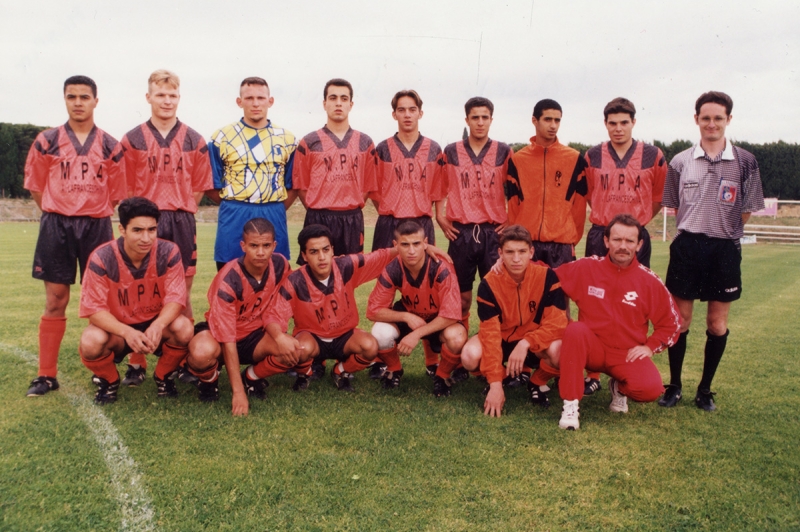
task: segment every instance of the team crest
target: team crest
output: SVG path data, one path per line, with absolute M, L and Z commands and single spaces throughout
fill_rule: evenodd
M 722 184 L 720 188 L 719 195 L 719 202 L 727 205 L 731 205 L 735 204 L 737 196 L 737 186 L 733 185 L 726 184 Z

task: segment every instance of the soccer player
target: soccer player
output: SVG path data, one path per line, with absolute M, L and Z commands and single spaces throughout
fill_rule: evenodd
M 413 220 L 422 225 L 428 242 L 435 245 L 435 233 L 432 220 L 433 203 L 444 198 L 442 186 L 442 170 L 443 162 L 439 145 L 434 141 L 421 135 L 419 131 L 419 120 L 423 117 L 422 100 L 415 90 L 403 90 L 396 93 L 392 99 L 392 116 L 398 123 L 398 132 L 393 136 L 379 143 L 376 149 L 378 158 L 377 175 L 378 190 L 370 195 L 379 215 L 375 228 L 372 251 L 394 246 L 395 229 L 406 220 Z
M 264 313 L 291 270 L 287 259 L 274 251 L 277 245 L 274 226 L 264 218 L 255 218 L 244 224 L 240 244 L 244 252 L 243 257 L 232 260 L 217 273 L 208 291 L 209 310 L 205 316 L 207 321 L 196 324 L 196 334 L 190 343 L 187 364 L 190 372 L 198 377 L 199 399 L 206 402 L 219 400 L 218 367 L 221 358 L 227 369 L 232 390 L 232 412 L 235 416 L 248 414 L 249 408 L 248 396 L 265 399 L 269 376 L 285 372 L 301 362 L 308 360 L 295 339 L 284 333 L 288 323 L 288 314 L 283 316 L 283 320 L 264 326 Z M 300 372 L 293 387 L 296 391 L 305 389 L 308 385 L 305 375 Z M 240 367 L 243 363 L 250 366 L 240 373 Z
M 220 205 L 214 256 L 218 270 L 231 260 L 242 256 L 243 251 L 239 244 L 239 238 L 242 227 L 251 219 L 259 217 L 269 220 L 275 228 L 278 253 L 290 258 L 286 213 L 298 194 L 293 188 L 293 161 L 297 145 L 294 135 L 287 130 L 275 125 L 268 118 L 268 113 L 274 102 L 267 82 L 259 77 L 247 77 L 240 83 L 240 95 L 235 101 L 243 111 L 243 118 L 215 132 L 212 136 L 209 149 L 215 189 L 206 194 Z
M 500 418 L 505 400 L 503 381 L 506 376 L 515 378 L 528 368 L 545 365 L 553 372 L 557 372 L 559 345 L 567 322 L 565 302 L 558 279 L 552 270 L 531 260 L 534 250 L 529 232 L 519 224 L 506 227 L 499 237 L 499 254 L 502 261 L 501 273 L 490 271 L 482 280 L 478 289 L 478 313 L 481 321 L 478 335 L 472 337 L 462 349 L 462 363 L 466 369 L 472 371 L 479 368 L 488 381 L 488 391 L 484 404 L 484 415 Z M 545 389 L 528 381 L 528 389 L 531 401 L 545 408 L 550 406 Z
M 509 223 L 522 225 L 531 233 L 534 250 L 533 261 L 541 261 L 553 269 L 575 259 L 575 246 L 581 239 L 585 222 L 587 185 L 584 171 L 586 166 L 585 160 L 578 151 L 559 143 L 557 135 L 562 117 L 562 109 L 559 103 L 551 99 L 542 99 L 534 105 L 532 120 L 536 135 L 530 139 L 531 144 L 514 154 L 509 165 L 509 179 L 507 186 Z M 550 378 L 556 377 L 558 373 L 549 373 L 542 366 L 531 375 L 532 382 L 540 386 L 546 385 Z M 586 381 L 586 393 L 592 393 L 600 388 L 599 375 L 590 375 Z M 522 376 L 523 380 L 528 378 L 527 368 Z
M 206 142 L 199 133 L 180 121 L 176 115 L 180 98 L 180 79 L 176 74 L 167 70 L 156 70 L 149 77 L 146 98 L 151 107 L 151 119 L 126 133 L 121 142 L 125 152 L 125 163 L 128 194 L 147 198 L 155 203 L 161 212 L 157 237 L 176 243 L 180 249 L 185 275 L 187 297 L 183 313 L 192 320 L 191 293 L 197 258 L 195 213 L 205 191 L 214 188 Z M 144 381 L 146 370 L 146 358 L 140 354 L 131 354 L 123 385 L 135 386 Z
M 187 346 L 193 335 L 191 320 L 182 314 L 186 298 L 186 288 L 180 250 L 176 244 L 156 238 L 160 211 L 154 203 L 140 196 L 122 200 L 118 210 L 120 219 L 119 230 L 121 237 L 98 247 L 89 258 L 80 303 L 80 317 L 90 319 L 81 336 L 79 350 L 83 364 L 93 373 L 92 381 L 97 387 L 94 401 L 99 404 L 114 403 L 121 380 L 114 363 L 130 352 L 152 353 L 161 345 L 162 352 L 154 372 L 158 397 L 174 397 L 179 394 L 174 382 L 179 365 L 187 355 Z
M 294 172 L 294 185 L 303 204 L 307 209 L 304 221 L 304 227 L 314 224 L 326 225 L 330 230 L 332 237 L 331 243 L 336 256 L 363 252 L 364 226 L 362 209 L 369 193 L 377 191 L 375 171 L 377 162 L 374 144 L 368 136 L 351 128 L 349 124 L 349 114 L 353 106 L 353 87 L 347 80 L 335 78 L 325 84 L 323 106 L 327 114 L 327 123 L 323 128 L 307 135 L 301 140 L 298 146 Z M 297 262 L 303 265 L 303 254 Z
M 700 130 L 700 143 L 674 156 L 669 166 L 663 197 L 663 206 L 677 208 L 677 234 L 671 245 L 666 285 L 674 297 L 682 319 L 680 339 L 668 350 L 671 380 L 659 404 L 666 407 L 675 406 L 682 397 L 681 373 L 695 300 L 707 301 L 705 357 L 703 371 L 695 399 L 696 406 L 706 411 L 716 410 L 711 384 L 726 346 L 728 334 L 727 321 L 731 303 L 741 297 L 741 249 L 739 240 L 743 235 L 743 229 L 752 212 L 765 208 L 758 162 L 752 154 L 730 143 L 724 134 L 732 118 L 733 100 L 725 93 L 712 91 L 700 95 L 695 104 L 695 121 Z
M 633 215 L 643 227 L 642 246 L 637 256 L 638 262 L 649 268 L 651 252 L 650 236 L 645 226 L 659 210 L 668 166 L 660 148 L 632 139 L 632 130 L 636 123 L 635 116 L 636 110 L 634 104 L 629 100 L 619 97 L 610 101 L 604 108 L 604 121 L 610 140 L 588 150 L 585 157 L 587 162 L 586 175 L 588 190 L 587 200 L 591 208 L 590 219 L 592 226 L 587 235 L 585 253 L 586 257 L 594 255 L 602 257 L 608 253 L 604 243 L 604 229 L 615 215 L 627 213 Z
M 614 217 L 605 230 L 605 244 L 609 251 L 606 257 L 593 256 L 562 265 L 555 270 L 565 294 L 578 305 L 580 320 L 570 322 L 565 331 L 561 347 L 559 392 L 564 402 L 559 427 L 574 430 L 579 428 L 579 402 L 584 394 L 583 369 L 610 374 L 609 386 L 612 398 L 609 408 L 612 412 L 628 412 L 627 397 L 639 402 L 655 401 L 664 389 L 660 374 L 651 357 L 676 341 L 680 326 L 680 318 L 670 294 L 655 273 L 638 263 L 636 255 L 642 245 L 642 227 L 632 215 L 622 214 Z M 654 332 L 648 336 L 650 322 Z
M 472 97 L 465 104 L 466 122 L 470 132 L 468 138 L 447 146 L 444 151 L 443 189 L 447 192 L 445 213 L 445 200 L 436 201 L 437 221 L 449 241 L 448 254 L 453 258 L 461 295 L 462 322 L 467 329 L 472 297 L 472 290 L 476 271 L 483 277 L 497 260 L 499 244 L 498 235 L 506 225 L 507 219 L 504 185 L 512 152 L 508 145 L 488 138 L 493 117 L 494 105 L 488 98 Z
M 33 277 L 44 281 L 46 299 L 45 310 L 39 325 L 39 369 L 27 392 L 28 396 L 40 396 L 59 387 L 57 379 L 57 365 L 60 347 L 66 328 L 65 312 L 70 298 L 70 285 L 75 283 L 78 263 L 82 280 L 90 253 L 98 246 L 113 239 L 110 217 L 116 204 L 126 196 L 122 146 L 114 138 L 95 126 L 93 114 L 98 103 L 96 83 L 86 76 L 73 76 L 64 81 L 64 98 L 69 118 L 66 124 L 38 133 L 26 160 L 24 183 L 42 213 L 33 266 Z
M 461 323 L 460 297 L 455 272 L 447 262 L 436 262 L 426 254 L 428 241 L 423 226 L 414 220 L 406 220 L 394 230 L 394 243 L 399 255 L 384 268 L 369 298 L 367 313 L 367 318 L 375 322 L 371 332 L 378 342 L 379 350 L 378 356 L 386 365 L 386 371 L 381 378 L 384 388 L 395 388 L 399 385 L 403 372 L 399 356 L 408 356 L 422 339 L 427 339 L 435 353 L 441 353 L 442 359 L 434 375 L 433 392 L 437 397 L 450 395 L 450 375 L 460 364 L 460 351 L 467 339 L 467 331 Z M 397 290 L 402 298 L 395 303 L 394 299 Z

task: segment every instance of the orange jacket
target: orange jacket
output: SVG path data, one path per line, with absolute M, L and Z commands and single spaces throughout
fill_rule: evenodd
M 506 186 L 509 224 L 519 224 L 528 229 L 534 241 L 553 242 L 576 245 L 582 237 L 586 213 L 587 182 L 585 175 L 586 162 L 579 152 L 558 142 L 546 148 L 536 144 L 535 137 L 531 137 L 531 144 L 513 155 L 509 165 Z
M 554 271 L 547 267 L 530 262 L 521 283 L 517 284 L 505 270 L 500 274 L 488 273 L 481 282 L 478 289 L 478 312 L 480 320 L 479 337 L 483 352 L 480 369 L 489 383 L 500 381 L 505 377 L 502 342 L 514 343 L 524 338 L 530 343 L 529 352 L 539 352 L 548 348 L 552 342 L 563 337 L 567 322 L 565 301 L 559 280 Z

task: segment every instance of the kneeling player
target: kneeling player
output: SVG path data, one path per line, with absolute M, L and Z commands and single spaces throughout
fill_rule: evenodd
M 161 345 L 162 354 L 156 366 L 154 377 L 157 384 L 159 397 L 173 397 L 178 395 L 174 380 L 179 365 L 186 355 L 187 346 L 193 335 L 191 321 L 181 314 L 185 304 L 186 288 L 180 252 L 176 244 L 155 237 L 160 213 L 155 203 L 140 197 L 132 197 L 122 201 L 119 206 L 120 238 L 100 246 L 90 256 L 81 295 L 80 317 L 89 318 L 90 324 L 83 332 L 80 341 L 80 352 L 83 364 L 93 372 L 92 382 L 98 386 L 94 401 L 100 404 L 111 403 L 116 400 L 120 378 L 114 362 L 132 352 L 151 354 Z
M 462 363 L 470 372 L 479 368 L 489 383 L 484 409 L 486 415 L 500 417 L 505 400 L 502 383 L 505 376 L 516 378 L 525 367 L 547 366 L 550 372 L 557 374 L 559 345 L 567 322 L 564 296 L 557 277 L 550 268 L 531 262 L 533 248 L 530 234 L 523 226 L 515 225 L 505 229 L 499 240 L 502 272 L 488 272 L 478 287 L 478 312 L 480 320 L 479 334 L 470 339 L 462 350 Z M 531 401 L 543 407 L 550 406 L 544 388 L 529 381 L 528 386 Z M 507 362 L 506 371 L 502 365 Z
M 218 375 L 218 363 L 221 358 L 227 369 L 233 396 L 232 403 L 232 415 L 246 415 L 249 410 L 248 396 L 265 399 L 266 377 L 285 372 L 310 358 L 304 355 L 297 340 L 283 332 L 288 324 L 287 314 L 282 323 L 275 322 L 263 327 L 264 312 L 291 270 L 287 259 L 274 251 L 277 245 L 274 226 L 264 218 L 254 218 L 245 223 L 240 244 L 245 256 L 229 261 L 216 275 L 207 294 L 210 307 L 205 316 L 206 321 L 196 325 L 196 334 L 189 345 L 188 369 L 198 378 L 199 399 L 206 402 L 219 400 Z M 300 374 L 293 387 L 296 391 L 304 389 L 309 385 L 305 375 Z M 250 364 L 248 368 L 240 373 L 240 364 Z
M 435 353 L 441 353 L 442 359 L 435 373 L 433 392 L 436 397 L 450 395 L 450 376 L 460 362 L 460 351 L 467 339 L 467 331 L 460 322 L 461 316 L 460 294 L 455 272 L 451 266 L 444 262 L 436 262 L 426 255 L 428 241 L 423 226 L 415 221 L 404 221 L 394 232 L 394 243 L 400 256 L 388 264 L 379 277 L 369 299 L 367 318 L 375 322 L 371 334 L 377 339 L 380 349 L 378 356 L 386 364 L 386 370 L 381 378 L 384 388 L 398 387 L 403 371 L 399 355 L 408 356 L 422 339 L 427 340 Z M 396 291 L 400 291 L 401 299 L 392 305 Z

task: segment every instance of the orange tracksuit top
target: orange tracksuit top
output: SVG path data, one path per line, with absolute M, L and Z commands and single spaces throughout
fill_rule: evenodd
M 565 299 L 559 280 L 554 271 L 546 266 L 531 262 L 528 266 L 522 282 L 517 284 L 504 268 L 502 274 L 488 273 L 479 285 L 477 299 L 480 322 L 479 337 L 483 352 L 479 368 L 489 383 L 501 381 L 505 376 L 502 342 L 515 343 L 524 338 L 530 343 L 530 352 L 539 352 L 548 348 L 552 342 L 562 338 L 567 324 Z
M 578 151 L 557 142 L 546 148 L 536 145 L 535 136 L 530 139 L 532 143 L 513 155 L 509 164 L 506 191 L 509 224 L 519 224 L 527 229 L 535 242 L 552 242 L 576 245 L 582 237 L 586 213 L 587 180 L 585 175 L 586 161 Z

